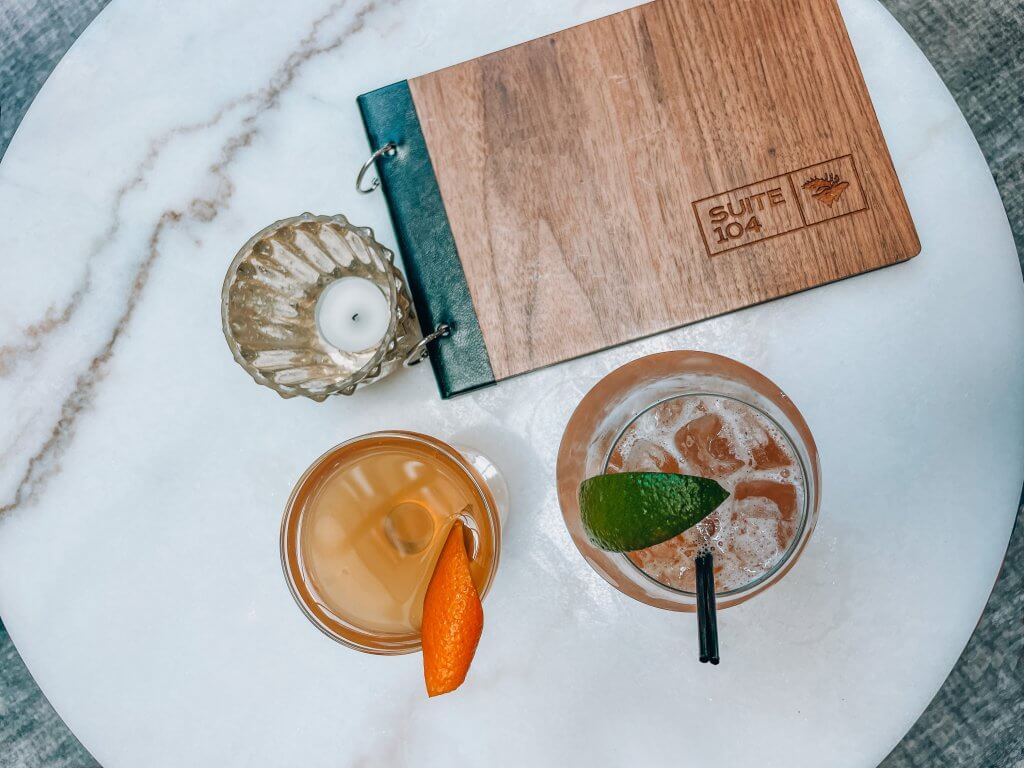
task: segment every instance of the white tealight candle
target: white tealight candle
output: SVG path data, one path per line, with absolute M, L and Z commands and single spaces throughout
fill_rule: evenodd
M 316 309 L 316 320 L 320 333 L 330 345 L 347 352 L 361 352 L 377 346 L 386 334 L 390 323 L 391 315 L 388 299 L 376 284 L 369 280 L 360 277 L 348 276 L 334 282 L 325 288 L 318 301 Z

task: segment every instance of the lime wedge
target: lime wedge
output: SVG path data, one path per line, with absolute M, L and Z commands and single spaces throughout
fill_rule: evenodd
M 580 487 L 579 498 L 582 522 L 591 541 L 602 549 L 619 552 L 639 550 L 658 544 L 676 536 L 700 522 L 719 506 L 730 495 L 716 481 L 705 478 L 675 474 L 638 472 L 602 475 L 585 480 Z

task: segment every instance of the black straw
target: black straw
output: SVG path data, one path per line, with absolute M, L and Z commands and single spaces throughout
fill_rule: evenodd
M 720 661 L 718 643 L 713 563 L 713 555 L 709 552 L 702 552 L 696 559 L 696 583 L 698 630 L 699 636 L 700 662 L 717 665 Z

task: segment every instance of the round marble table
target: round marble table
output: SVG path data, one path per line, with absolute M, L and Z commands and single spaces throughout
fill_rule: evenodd
M 240 243 L 273 219 L 307 210 L 344 213 L 394 242 L 382 198 L 354 195 L 351 177 L 368 150 L 354 100 L 358 93 L 618 10 L 630 0 L 483 2 L 280 2 L 120 0 L 107 9 L 75 45 L 36 100 L 0 168 L 0 611 L 21 654 L 57 710 L 104 767 L 159 766 L 562 765 L 874 766 L 900 738 L 939 687 L 975 626 L 1000 565 L 1024 477 L 1024 290 L 1006 217 L 982 155 L 951 97 L 918 49 L 875 0 L 844 0 L 842 7 L 923 242 L 923 254 L 911 262 L 566 364 L 449 402 L 439 402 L 428 370 L 408 371 L 349 398 L 321 404 L 280 400 L 233 364 L 219 329 L 219 291 L 224 269 Z M 803 559 L 777 588 L 720 616 L 724 663 L 716 669 L 696 663 L 693 617 L 649 609 L 611 590 L 579 557 L 560 521 L 553 480 L 554 457 L 563 425 L 582 394 L 609 369 L 647 352 L 690 346 L 744 359 L 778 382 L 800 404 L 824 456 L 824 498 L 820 525 Z M 503 465 L 514 495 L 500 574 L 486 605 L 487 628 L 468 684 L 456 694 L 429 702 L 423 693 L 419 657 L 375 658 L 335 645 L 312 627 L 293 604 L 280 572 L 276 542 L 281 509 L 295 477 L 325 448 L 357 433 L 387 427 L 414 428 L 477 446 Z

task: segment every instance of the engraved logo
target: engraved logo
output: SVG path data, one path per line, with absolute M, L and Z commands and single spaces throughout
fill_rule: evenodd
M 818 202 L 831 208 L 842 196 L 850 186 L 849 182 L 844 181 L 837 175 L 828 172 L 823 178 L 815 177 L 808 180 L 802 185 L 803 189 L 810 191 L 812 195 Z
M 867 209 L 868 203 L 853 156 L 848 154 L 757 181 L 694 201 L 693 208 L 700 233 L 709 256 L 715 256 L 762 241 L 845 217 Z

